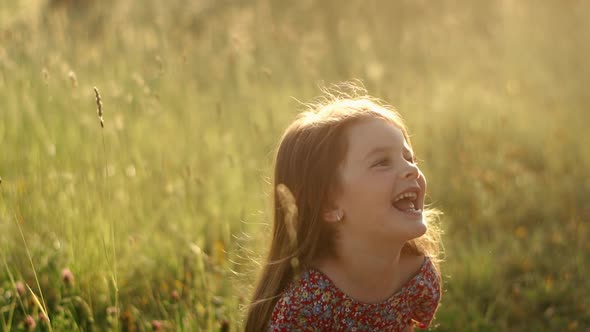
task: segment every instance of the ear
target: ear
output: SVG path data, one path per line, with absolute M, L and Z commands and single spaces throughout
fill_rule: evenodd
M 341 210 L 336 208 L 332 208 L 332 209 L 324 211 L 323 215 L 323 219 L 327 222 L 333 223 L 337 223 L 341 220 L 342 220 L 344 214 Z

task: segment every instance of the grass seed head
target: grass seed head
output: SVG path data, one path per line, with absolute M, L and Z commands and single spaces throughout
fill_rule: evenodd
M 48 68 L 43 68 L 41 72 L 42 76 L 42 77 L 44 84 L 48 84 L 49 77 L 49 73 L 47 69 Z
M 92 88 L 94 89 L 97 107 L 97 114 L 99 118 L 101 126 L 101 128 L 104 128 L 103 112 L 102 107 L 102 102 L 101 97 L 99 91 L 97 87 Z
M 78 86 L 77 77 L 74 71 L 70 70 L 68 74 L 68 76 L 72 85 L 74 88 Z
M 286 228 L 292 247 L 295 248 L 297 247 L 297 240 L 296 227 L 298 211 L 295 198 L 290 190 L 286 185 L 282 184 L 278 184 L 276 188 L 280 204 L 284 212 Z

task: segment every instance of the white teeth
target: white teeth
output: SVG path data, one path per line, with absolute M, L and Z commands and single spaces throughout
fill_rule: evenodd
M 414 192 L 406 192 L 401 194 L 394 199 L 394 203 L 402 199 L 406 198 L 410 198 L 413 200 L 415 200 L 417 198 L 417 194 Z
M 414 203 L 412 202 L 411 201 L 408 205 L 408 208 L 405 210 L 403 211 L 408 212 L 421 212 L 421 210 L 417 210 L 415 207 Z
M 422 210 L 418 210 L 410 208 L 411 209 L 404 210 L 404 212 L 411 212 L 418 213 L 422 213 Z
M 422 210 L 420 209 L 416 209 L 413 203 L 411 201 L 407 209 L 402 211 L 408 212 L 421 213 L 422 213 Z

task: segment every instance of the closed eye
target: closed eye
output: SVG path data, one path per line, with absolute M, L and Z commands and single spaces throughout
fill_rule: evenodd
M 418 161 L 416 157 L 413 154 L 411 155 L 406 156 L 406 160 L 411 163 L 415 165 L 419 164 L 418 163 Z
M 382 158 L 380 159 L 371 166 L 373 167 L 377 167 L 390 166 L 391 164 L 391 162 L 389 158 Z

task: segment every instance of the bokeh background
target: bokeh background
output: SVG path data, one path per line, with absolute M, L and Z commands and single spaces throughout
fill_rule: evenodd
M 199 331 L 238 331 L 255 277 L 269 241 L 272 157 L 280 135 L 304 103 L 321 94 L 318 86 L 354 79 L 362 80 L 369 93 L 394 105 L 406 119 L 423 172 L 429 181 L 430 203 L 445 213 L 441 221 L 445 233 L 444 294 L 432 331 L 590 331 L 590 203 L 590 142 L 588 136 L 590 93 L 590 2 L 573 0 L 433 1 L 317 0 L 145 1 L 18 0 L 0 2 L 0 317 L 2 331 L 51 330 L 45 315 L 49 315 L 52 331 Z M 99 124 L 93 87 L 98 87 L 103 105 L 104 129 Z

